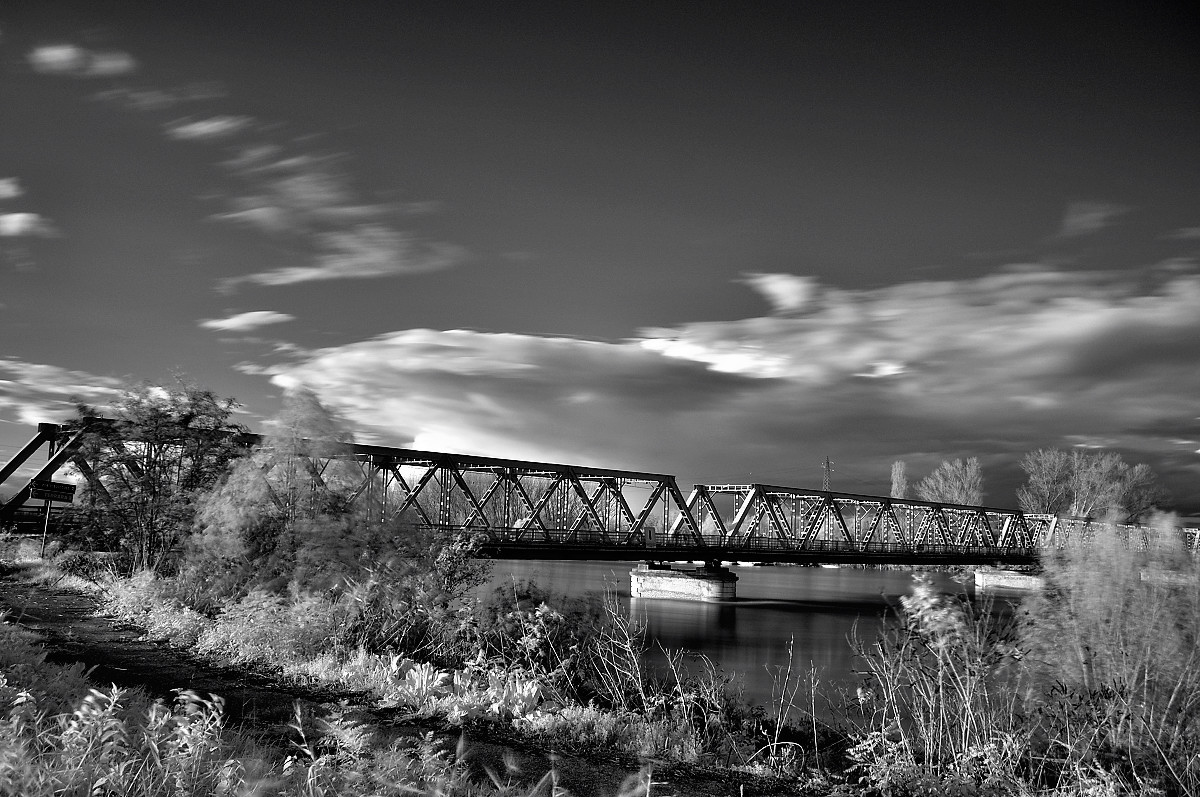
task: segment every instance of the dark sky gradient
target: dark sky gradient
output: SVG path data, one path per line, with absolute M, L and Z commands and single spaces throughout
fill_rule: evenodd
M 1108 446 L 1158 469 L 1184 509 L 1200 509 L 1200 26 L 1187 4 L 773 4 L 44 2 L 9 0 L 0 9 L 0 459 L 28 436 L 33 422 L 62 417 L 71 395 L 102 403 L 123 386 L 179 371 L 243 402 L 252 428 L 276 411 L 282 388 L 303 382 L 344 413 L 366 440 L 677 473 L 684 481 L 760 480 L 814 486 L 826 454 L 837 462 L 836 488 L 883 491 L 895 458 L 920 477 L 944 457 L 981 456 L 990 503 L 1011 507 L 1020 454 L 1038 447 Z

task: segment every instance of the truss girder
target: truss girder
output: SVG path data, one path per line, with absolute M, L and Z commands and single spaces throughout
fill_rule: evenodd
M 800 551 L 839 549 L 864 551 L 898 547 L 916 552 L 930 548 L 975 550 L 1030 549 L 1037 547 L 1036 524 L 1027 522 L 1021 512 L 983 507 L 972 507 L 909 500 L 752 484 L 746 485 L 696 485 L 686 504 L 701 514 L 720 535 L 721 545 L 732 550 L 761 550 L 765 545 Z M 716 498 L 726 496 L 723 506 Z
M 299 468 L 316 492 L 336 483 L 352 503 L 367 504 L 367 517 L 388 521 L 403 519 L 423 525 L 480 534 L 499 551 L 506 545 L 541 546 L 541 554 L 553 559 L 552 549 L 627 551 L 631 558 L 670 558 L 673 549 L 689 558 L 716 553 L 728 560 L 742 554 L 751 562 L 757 553 L 785 556 L 873 554 L 951 554 L 1032 556 L 1039 550 L 1085 545 L 1106 525 L 1100 521 L 1023 513 L 1019 511 L 763 485 L 696 485 L 686 500 L 670 475 L 386 447 L 349 444 L 333 453 L 308 457 Z M 0 469 L 0 484 L 14 475 L 43 445 L 49 448 L 49 459 L 33 478 L 46 481 L 70 461 L 93 488 L 102 487 L 77 452 L 89 425 L 112 423 L 96 418 L 77 428 L 39 423 L 37 435 Z M 1117 528 L 1129 546 L 1142 548 L 1150 543 L 1145 528 L 1126 524 Z M 0 523 L 15 512 L 29 497 L 28 483 L 0 508 Z M 1200 554 L 1200 533 L 1180 529 L 1186 548 Z M 240 445 L 262 444 L 258 435 L 238 435 Z M 131 461 L 127 476 L 136 478 L 136 463 Z M 654 518 L 661 513 L 664 522 L 661 529 Z M 119 452 L 121 440 L 108 441 Z M 92 490 L 103 501 L 102 488 Z
M 376 479 L 383 477 L 385 516 L 396 519 L 411 511 L 415 520 L 426 525 L 481 533 L 491 542 L 646 547 L 678 540 L 690 545 L 704 544 L 699 528 L 673 477 L 664 475 L 415 451 L 358 446 L 344 457 L 360 461 L 365 474 L 350 495 L 357 501 L 367 498 Z M 659 539 L 652 531 L 657 526 L 652 520 L 660 512 L 674 517 L 668 533 Z M 630 498 L 648 488 L 649 496 L 635 508 Z M 398 500 L 387 502 L 389 493 Z

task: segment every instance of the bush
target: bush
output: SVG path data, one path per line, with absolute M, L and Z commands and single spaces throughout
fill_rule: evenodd
M 851 768 L 874 793 L 902 795 L 948 793 L 1013 794 L 1028 740 L 1015 687 L 1019 657 L 1014 624 L 989 611 L 977 611 L 968 600 L 937 594 L 928 575 L 915 575 L 912 594 L 902 598 L 899 616 L 875 646 L 858 645 L 858 653 L 865 665 L 865 682 L 858 688 L 859 712 L 846 714 L 852 745 L 848 752 Z
M 1200 569 L 1165 522 L 1158 523 L 1140 552 L 1112 526 L 1084 546 L 1063 551 L 1045 562 L 1046 589 L 1028 602 L 1022 645 L 1029 651 L 1025 669 L 1030 700 L 1040 719 L 1036 744 L 1047 759 L 1048 778 L 1063 780 L 1094 776 L 1098 769 L 1131 790 L 1155 787 L 1174 794 L 1200 794 Z
M 127 572 L 132 560 L 128 555 L 100 552 L 66 551 L 54 557 L 52 561 L 53 566 L 66 575 L 73 576 L 98 584 L 119 572 Z
M 200 653 L 218 655 L 238 663 L 252 662 L 291 663 L 311 658 L 341 647 L 344 631 L 354 616 L 354 607 L 341 600 L 303 594 L 291 597 L 255 590 L 241 600 L 231 604 L 202 633 L 196 643 L 196 648 Z

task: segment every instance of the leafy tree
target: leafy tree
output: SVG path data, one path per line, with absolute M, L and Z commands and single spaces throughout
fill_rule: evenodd
M 93 547 L 122 550 L 131 554 L 134 569 L 157 568 L 165 554 L 181 541 L 192 528 L 196 498 L 218 481 L 233 461 L 245 451 L 237 438 L 246 429 L 230 420 L 237 403 L 179 379 L 173 388 L 145 384 L 127 392 L 112 410 L 111 418 L 95 421 L 100 412 L 83 404 L 77 406 L 78 422 L 90 424 L 75 462 L 87 480 L 77 505 L 83 541 Z
M 349 498 L 363 476 L 345 456 L 353 439 L 344 422 L 320 403 L 311 392 L 303 389 L 287 392 L 281 414 L 271 422 L 262 443 L 232 467 L 227 477 L 200 499 L 196 520 L 197 532 L 187 551 L 187 578 L 214 600 L 236 594 L 251 586 L 280 590 L 298 577 L 302 583 L 336 579 L 347 567 L 351 549 L 361 554 L 355 535 L 355 510 Z
M 1027 484 L 1017 490 L 1019 505 L 1024 512 L 1091 517 L 1115 511 L 1125 518 L 1135 522 L 1168 499 L 1166 492 L 1157 482 L 1157 477 L 1147 465 L 1129 466 L 1117 452 L 1098 452 L 1090 454 L 1077 450 L 1067 452 L 1057 449 L 1041 449 L 1025 455 L 1020 464 L 1027 476 Z
M 301 389 L 286 394 L 282 414 L 273 421 L 261 445 L 233 467 L 228 477 L 201 499 L 196 532 L 189 546 L 181 579 L 197 608 L 209 610 L 256 589 L 271 592 L 348 594 L 363 608 L 357 628 L 346 631 L 362 644 L 396 644 L 418 647 L 446 629 L 429 630 L 448 617 L 448 607 L 486 577 L 486 566 L 473 558 L 474 540 L 397 520 L 382 520 L 359 492 L 366 474 L 349 455 L 352 436 L 344 421 L 322 405 L 311 392 Z
M 899 460 L 892 463 L 891 474 L 891 482 L 890 497 L 894 498 L 903 499 L 907 497 L 908 489 L 908 483 L 906 475 L 906 462 Z
M 932 502 L 977 506 L 982 502 L 983 492 L 983 478 L 978 458 L 973 457 L 965 461 L 958 459 L 951 461 L 943 461 L 931 474 L 920 481 L 916 486 L 916 493 L 920 499 Z

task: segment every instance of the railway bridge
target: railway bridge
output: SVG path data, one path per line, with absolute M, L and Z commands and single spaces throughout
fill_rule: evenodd
M 369 519 L 472 534 L 479 542 L 479 555 L 501 558 L 582 559 L 646 562 L 650 580 L 675 577 L 667 562 L 701 562 L 704 567 L 686 576 L 713 586 L 718 597 L 731 588 L 723 563 L 837 564 L 846 563 L 1032 565 L 1046 549 L 1086 543 L 1104 524 L 1093 520 L 1028 514 L 1015 510 L 760 484 L 695 484 L 686 496 L 671 475 L 358 444 L 315 447 L 325 453 L 309 456 L 306 471 L 313 483 L 335 479 Z M 0 488 L 11 478 L 18 487 L 0 509 L 0 527 L 29 521 L 36 509 L 30 505 L 38 487 L 66 471 L 101 495 L 105 489 L 79 451 L 91 427 L 40 423 L 36 434 L 0 471 Z M 1147 545 L 1149 529 L 1130 525 L 1117 528 L 1131 546 Z M 48 457 L 30 479 L 13 479 L 15 473 L 44 448 Z M 1196 530 L 1180 531 L 1188 548 L 1197 550 Z M 258 435 L 240 435 L 239 442 L 249 448 L 263 444 Z

